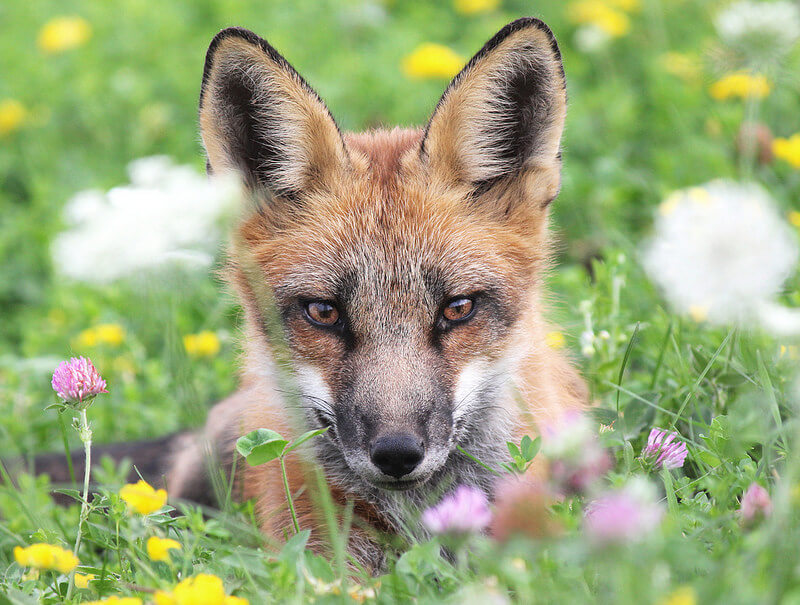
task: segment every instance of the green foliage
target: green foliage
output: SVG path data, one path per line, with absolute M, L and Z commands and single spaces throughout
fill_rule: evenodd
M 254 466 L 266 463 L 283 455 L 284 449 L 290 441 L 284 439 L 276 432 L 269 429 L 260 428 L 239 438 L 236 443 L 236 449 L 246 460 L 249 465 Z
M 511 442 L 506 442 L 512 461 L 504 467 L 510 472 L 516 472 L 520 474 L 524 474 L 531 464 L 539 451 L 541 444 L 541 436 L 534 439 L 527 435 L 522 438 L 519 446 Z

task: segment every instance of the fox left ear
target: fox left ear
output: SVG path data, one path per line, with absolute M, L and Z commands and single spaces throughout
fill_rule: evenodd
M 523 18 L 509 24 L 496 34 L 468 63 L 446 89 L 427 126 L 420 150 L 435 175 L 448 181 L 464 183 L 483 193 L 500 183 L 528 177 L 527 197 L 534 196 L 542 206 L 554 200 L 560 186 L 560 143 L 566 112 L 566 88 L 560 52 L 552 32 L 542 21 L 534 18 Z
M 347 165 L 347 154 L 341 134 L 327 107 L 305 81 L 275 49 L 255 34 L 242 28 L 227 28 L 215 36 L 207 52 L 200 98 L 200 124 L 210 172 L 237 170 L 251 190 L 266 189 L 279 196 L 291 197 L 324 184 L 327 178 Z

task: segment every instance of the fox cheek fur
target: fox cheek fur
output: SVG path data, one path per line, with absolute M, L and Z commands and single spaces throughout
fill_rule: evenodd
M 159 483 L 164 475 L 171 496 L 210 503 L 211 481 L 219 475 L 207 462 L 231 463 L 236 438 L 262 426 L 289 436 L 293 429 L 287 394 L 280 389 L 255 286 L 266 283 L 274 296 L 295 368 L 300 405 L 310 425 L 332 428 L 313 443 L 336 501 L 350 501 L 361 525 L 389 532 L 403 532 L 416 522 L 420 509 L 455 484 L 472 484 L 491 494 L 494 476 L 460 450 L 497 469 L 507 456 L 505 442 L 531 433 L 567 408 L 586 405 L 586 387 L 565 356 L 546 347 L 542 277 L 548 268 L 547 212 L 560 187 L 560 142 L 566 111 L 565 83 L 558 46 L 550 30 L 537 18 L 515 20 L 490 39 L 448 86 L 424 129 L 342 133 L 321 99 L 274 48 L 250 31 L 226 28 L 213 39 L 206 57 L 200 101 L 200 124 L 210 172 L 238 171 L 246 186 L 254 210 L 241 221 L 226 276 L 240 298 L 245 315 L 244 358 L 240 390 L 211 409 L 204 430 L 120 449 Z M 265 464 L 236 471 L 238 497 L 256 500 L 255 509 L 263 532 L 279 541 L 289 523 L 278 465 Z M 293 453 L 285 463 L 299 518 L 320 546 L 321 526 L 303 486 L 303 471 Z M 350 551 L 366 565 L 380 567 L 384 550 L 362 530 L 353 530 Z

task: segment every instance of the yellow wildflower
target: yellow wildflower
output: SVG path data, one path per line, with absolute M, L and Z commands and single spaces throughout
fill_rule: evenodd
M 156 605 L 175 605 L 176 602 L 171 593 L 158 590 L 153 596 L 153 600 Z
M 154 596 L 155 605 L 196 605 L 200 603 L 204 605 L 249 605 L 248 601 L 244 598 L 232 596 L 226 596 L 222 580 L 216 576 L 209 574 L 199 574 L 184 580 L 177 584 L 172 592 L 157 591 Z
M 700 65 L 696 57 L 684 53 L 674 52 L 667 52 L 660 56 L 660 64 L 666 72 L 688 83 L 698 82 L 702 76 Z
M 365 588 L 357 584 L 354 584 L 347 589 L 347 593 L 354 602 L 363 603 L 366 599 L 375 599 L 375 590 L 369 587 Z
M 465 60 L 451 49 L 444 45 L 433 43 L 422 43 L 412 53 L 403 59 L 402 66 L 404 73 L 410 78 L 450 78 L 456 75 L 465 64 Z
M 791 211 L 788 215 L 788 219 L 791 224 L 796 227 L 800 227 L 800 211 Z
M 660 601 L 658 605 L 696 605 L 697 601 L 697 597 L 694 589 L 688 586 L 684 586 L 679 588 L 666 598 Z
M 76 587 L 82 589 L 87 589 L 90 581 L 97 577 L 93 574 L 88 574 L 74 573 L 74 582 Z
M 566 345 L 566 340 L 564 336 L 561 332 L 557 331 L 551 331 L 546 334 L 545 339 L 547 346 L 551 348 L 556 350 L 561 349 Z
M 453 0 L 454 7 L 457 12 L 467 15 L 471 15 L 494 10 L 500 5 L 500 0 Z
M 571 21 L 577 24 L 584 24 L 593 25 L 612 37 L 622 37 L 630 31 L 630 20 L 626 14 L 614 8 L 607 2 L 600 0 L 581 0 L 568 5 L 568 16 Z
M 151 536 L 146 543 L 146 547 L 149 558 L 154 561 L 169 561 L 169 550 L 173 549 L 180 550 L 181 546 L 179 542 L 171 539 L 166 539 L 154 536 Z
M 792 360 L 796 360 L 800 359 L 800 348 L 796 345 L 781 345 L 779 350 L 780 354 L 780 358 L 788 357 L 788 359 Z
M 18 129 L 22 125 L 26 118 L 27 112 L 25 108 L 19 101 L 12 99 L 7 99 L 0 102 L 0 136 L 4 136 Z
M 102 604 L 111 605 L 142 605 L 142 600 L 137 597 L 120 597 L 115 595 L 104 599 L 83 603 L 83 605 L 104 605 Z
M 189 355 L 195 357 L 212 357 L 218 354 L 220 350 L 220 343 L 219 339 L 215 333 L 210 331 L 203 331 L 196 334 L 188 334 L 183 337 L 184 348 Z
M 769 81 L 765 76 L 757 74 L 753 75 L 745 72 L 738 72 L 725 76 L 710 86 L 709 91 L 713 98 L 719 100 L 724 100 L 736 97 L 743 98 L 764 98 L 771 92 L 771 86 Z
M 20 566 L 41 569 L 50 569 L 58 571 L 64 574 L 70 573 L 78 564 L 79 560 L 72 552 L 57 546 L 44 543 L 37 543 L 25 548 L 19 546 L 15 547 L 14 552 L 15 560 Z
M 520 557 L 514 557 L 511 561 L 511 565 L 516 569 L 523 572 L 527 570 L 527 565 L 524 559 Z
M 790 164 L 793 168 L 800 169 L 800 133 L 796 133 L 788 138 L 775 138 L 772 145 L 772 150 L 775 157 L 784 160 Z
M 708 305 L 690 305 L 688 310 L 690 316 L 694 321 L 698 323 L 702 322 L 706 320 L 708 316 Z
M 158 510 L 164 506 L 167 500 L 167 492 L 162 489 L 156 490 L 143 480 L 139 480 L 136 484 L 127 484 L 120 489 L 119 496 L 134 512 L 144 515 L 149 514 Z
M 57 17 L 47 22 L 40 31 L 36 42 L 43 52 L 51 54 L 59 53 L 79 47 L 86 43 L 91 36 L 91 27 L 85 19 L 75 16 L 69 17 Z
M 112 323 L 101 324 L 85 330 L 80 333 L 77 338 L 77 345 L 84 348 L 89 347 L 94 347 L 101 344 L 117 347 L 124 341 L 125 333 L 124 329 L 121 325 Z
M 633 12 L 637 11 L 641 8 L 641 4 L 640 0 L 605 0 L 606 3 L 611 6 L 618 9 L 629 12 Z

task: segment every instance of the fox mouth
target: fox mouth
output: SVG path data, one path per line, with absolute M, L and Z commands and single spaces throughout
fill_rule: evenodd
M 425 483 L 426 479 L 424 478 L 419 478 L 417 479 L 386 481 L 374 481 L 372 484 L 381 489 L 388 491 L 406 491 L 420 486 Z

